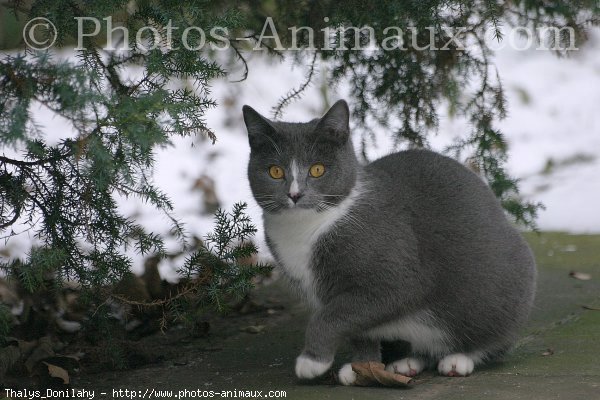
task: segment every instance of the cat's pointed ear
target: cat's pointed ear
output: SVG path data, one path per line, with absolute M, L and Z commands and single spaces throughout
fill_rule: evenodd
M 347 104 L 344 100 L 340 100 L 335 103 L 319 121 L 315 130 L 317 135 L 319 135 L 324 139 L 332 141 L 341 144 L 346 143 L 349 137 L 349 108 Z
M 264 117 L 251 107 L 245 104 L 242 109 L 243 116 L 246 127 L 247 128 L 250 145 L 252 147 L 258 146 L 267 139 L 265 135 L 271 136 L 275 131 L 275 129 L 269 120 Z

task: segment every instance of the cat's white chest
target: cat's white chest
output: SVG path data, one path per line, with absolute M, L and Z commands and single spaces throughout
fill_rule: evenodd
M 299 285 L 309 304 L 316 308 L 320 307 L 320 302 L 316 292 L 313 269 L 311 265 L 315 246 L 321 236 L 334 228 L 335 223 L 341 220 L 350 212 L 350 208 L 357 196 L 354 190 L 349 196 L 336 207 L 321 212 L 296 208 L 285 210 L 276 214 L 264 213 L 264 222 L 266 233 L 269 238 L 272 250 L 276 255 L 286 275 Z

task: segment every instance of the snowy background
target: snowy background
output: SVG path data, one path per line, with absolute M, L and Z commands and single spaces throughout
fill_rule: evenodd
M 600 30 L 594 30 L 588 43 L 568 58 L 559 58 L 547 51 L 503 49 L 496 52 L 495 60 L 508 100 L 508 117 L 499 124 L 509 143 L 508 169 L 512 175 L 521 179 L 521 193 L 526 199 L 544 204 L 546 209 L 540 211 L 538 225 L 541 230 L 557 230 L 575 233 L 600 233 L 600 84 Z M 266 116 L 271 116 L 271 109 L 281 97 L 304 80 L 304 71 L 288 63 L 268 62 L 257 54 L 249 61 L 250 71 L 248 79 L 240 83 L 231 83 L 240 77 L 234 76 L 213 83 L 212 94 L 220 106 L 207 112 L 207 123 L 219 137 L 215 145 L 202 138 L 176 138 L 172 146 L 158 151 L 154 182 L 173 199 L 176 217 L 183 221 L 189 235 L 201 237 L 212 229 L 214 201 L 205 197 L 213 191 L 220 207 L 228 209 L 236 202 L 245 201 L 249 204 L 248 212 L 259 227 L 258 246 L 265 252 L 259 208 L 252 198 L 246 176 L 249 148 L 241 113 L 241 105 L 248 104 Z M 293 103 L 286 109 L 282 120 L 304 121 L 321 116 L 324 109 L 322 82 L 318 76 L 314 84 L 308 89 L 301 100 Z M 130 199 L 120 201 L 125 215 L 135 215 L 144 226 L 157 233 L 167 233 L 170 226 L 166 217 L 151 208 Z M 434 149 L 441 150 L 456 137 L 463 137 L 469 129 L 465 120 L 451 118 L 442 110 L 439 131 L 429 140 Z M 11 238 L 8 244 L 0 243 L 0 247 L 9 246 L 11 258 L 24 255 L 31 245 L 30 233 Z M 64 122 L 40 110 L 36 119 L 51 132 L 64 132 Z M 392 149 L 386 145 L 387 132 L 379 132 L 379 146 L 371 151 L 371 156 L 388 154 Z M 344 96 L 343 84 L 336 92 L 329 88 L 327 93 L 330 103 Z M 172 277 L 176 260 L 160 266 L 162 274 Z M 142 269 L 141 257 L 135 256 L 135 270 Z M 206 176 L 214 180 L 214 187 Z

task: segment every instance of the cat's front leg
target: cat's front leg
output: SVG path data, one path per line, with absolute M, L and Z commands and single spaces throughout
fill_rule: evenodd
M 381 359 L 381 354 L 380 341 L 366 338 L 355 338 L 350 341 L 351 348 L 353 356 L 352 357 L 352 362 L 365 362 L 372 361 L 379 362 Z M 345 385 L 353 385 L 356 379 L 356 373 L 353 371 L 351 363 L 345 363 L 338 373 L 338 378 L 341 383 Z
M 302 352 L 296 360 L 296 364 L 295 371 L 298 378 L 303 379 L 313 379 L 325 373 L 331 366 L 334 360 L 336 350 L 341 340 L 343 339 L 342 334 L 339 330 L 340 326 L 336 321 L 340 318 L 332 307 L 324 307 L 315 312 L 311 317 L 306 328 L 305 339 L 305 346 Z
M 296 361 L 295 372 L 297 377 L 301 379 L 312 379 L 322 375 L 330 368 L 333 362 L 333 358 L 329 359 L 321 359 L 317 356 L 302 352 L 302 354 L 297 357 Z
M 338 343 L 334 333 L 323 321 L 322 313 L 318 312 L 312 316 L 307 327 L 305 337 L 305 347 L 301 354 L 296 358 L 295 372 L 297 377 L 301 379 L 312 379 L 322 375 L 330 368 L 333 362 Z
M 368 313 L 358 311 L 369 309 L 356 306 L 351 299 L 338 298 L 333 302 L 318 310 L 311 318 L 306 329 L 305 346 L 303 351 L 296 361 L 296 375 L 302 379 L 312 379 L 325 373 L 331 366 L 334 360 L 336 350 L 341 342 L 355 336 L 370 318 Z M 379 344 L 368 340 L 368 344 L 365 348 L 366 338 L 362 343 L 360 352 L 358 354 L 360 359 L 375 357 L 380 358 Z

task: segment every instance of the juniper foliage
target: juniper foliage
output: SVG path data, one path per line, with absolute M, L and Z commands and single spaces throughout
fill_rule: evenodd
M 158 50 L 145 53 L 139 48 L 127 54 L 111 53 L 107 56 L 100 52 L 101 44 L 88 37 L 85 51 L 78 51 L 76 60 L 56 60 L 47 52 L 28 52 L 5 56 L 0 62 L 0 133 L 0 145 L 11 146 L 25 145 L 22 157 L 0 157 L 1 229 L 7 229 L 18 221 L 30 225 L 41 242 L 40 247 L 32 251 L 25 262 L 2 263 L 1 267 L 20 276 L 28 289 L 33 290 L 44 273 L 57 273 L 59 278 L 78 280 L 84 287 L 112 283 L 130 269 L 130 261 L 122 252 L 133 243 L 142 255 L 149 252 L 164 253 L 161 239 L 119 213 L 114 197 L 116 193 L 137 196 L 168 213 L 173 207 L 167 196 L 151 184 L 149 177 L 156 148 L 167 145 L 171 135 L 213 134 L 206 126 L 203 119 L 204 111 L 215 104 L 206 94 L 207 81 L 224 73 L 218 66 L 201 55 L 184 49 L 164 53 Z M 28 15 L 49 17 L 57 27 L 59 44 L 75 34 L 77 16 L 94 16 L 102 18 L 125 6 L 128 2 L 112 0 L 100 2 L 38 1 L 33 3 Z M 77 135 L 51 146 L 46 143 L 31 113 L 38 104 L 69 121 Z M 169 2 L 150 2 L 125 20 L 128 27 L 170 19 L 183 20 Z M 143 77 L 132 84 L 122 78 L 123 66 L 132 63 L 143 67 Z M 171 88 L 169 82 L 189 77 L 200 90 L 192 91 L 182 85 Z M 172 217 L 173 233 L 182 236 L 182 226 Z M 211 18 L 195 6 L 189 5 L 189 12 Z
M 131 260 L 125 253 L 132 246 L 141 254 L 166 255 L 162 237 L 144 230 L 134 219 L 124 217 L 117 208 L 116 196 L 135 196 L 163 211 L 171 222 L 171 233 L 185 244 L 183 225 L 170 215 L 173 207 L 167 195 L 151 182 L 155 150 L 168 145 L 174 136 L 205 135 L 214 142 L 217 136 L 206 126 L 204 112 L 217 104 L 209 95 L 208 82 L 226 73 L 207 53 L 187 49 L 181 36 L 173 35 L 170 48 L 162 42 L 152 50 L 154 35 L 145 36 L 142 44 L 132 39 L 130 51 L 108 50 L 105 17 L 112 16 L 114 25 L 122 25 L 135 33 L 143 26 L 152 26 L 166 39 L 169 22 L 182 30 L 189 26 L 200 26 L 209 31 L 214 25 L 233 29 L 239 25 L 239 12 L 192 1 L 137 1 L 133 9 L 130 1 L 108 0 L 97 2 L 82 2 L 66 0 L 38 0 L 33 2 L 1 1 L 2 18 L 9 11 L 14 13 L 19 29 L 27 19 L 44 16 L 56 26 L 57 46 L 74 47 L 77 42 L 78 17 L 94 17 L 103 22 L 101 34 L 84 37 L 83 50 L 75 50 L 76 57 L 61 57 L 60 53 L 27 49 L 5 53 L 0 59 L 0 145 L 4 150 L 0 158 L 0 230 L 5 241 L 17 234 L 33 234 L 36 243 L 24 260 L 0 259 L 0 269 L 17 279 L 26 290 L 34 292 L 49 282 L 75 281 L 96 294 L 101 287 L 117 282 L 130 271 Z M 33 111 L 40 107 L 68 122 L 73 131 L 55 143 L 49 142 L 46 130 L 36 122 Z M 249 268 L 243 271 L 225 254 L 222 262 L 232 262 L 232 290 L 246 290 L 249 286 L 244 280 L 254 271 Z M 242 215 L 242 207 L 237 207 L 236 216 L 245 229 L 238 238 L 247 238 L 252 229 Z M 202 39 L 200 35 L 189 34 L 185 39 L 189 46 L 196 46 Z M 126 70 L 133 66 L 141 73 L 133 79 Z M 247 246 L 243 250 L 248 254 L 257 249 Z M 84 26 L 87 32 L 93 31 L 94 26 Z
M 270 270 L 270 266 L 259 262 L 255 262 L 251 259 L 258 251 L 254 243 L 248 240 L 258 231 L 245 212 L 247 205 L 243 203 L 236 203 L 230 213 L 220 209 L 215 213 L 215 229 L 206 236 L 204 243 L 199 249 L 186 258 L 185 262 L 178 272 L 184 277 L 192 282 L 194 295 L 190 298 L 195 302 L 194 308 L 210 306 L 221 312 L 228 311 L 232 302 L 239 301 L 252 288 L 252 280 L 255 276 L 264 275 Z M 183 307 L 184 310 L 191 307 Z

